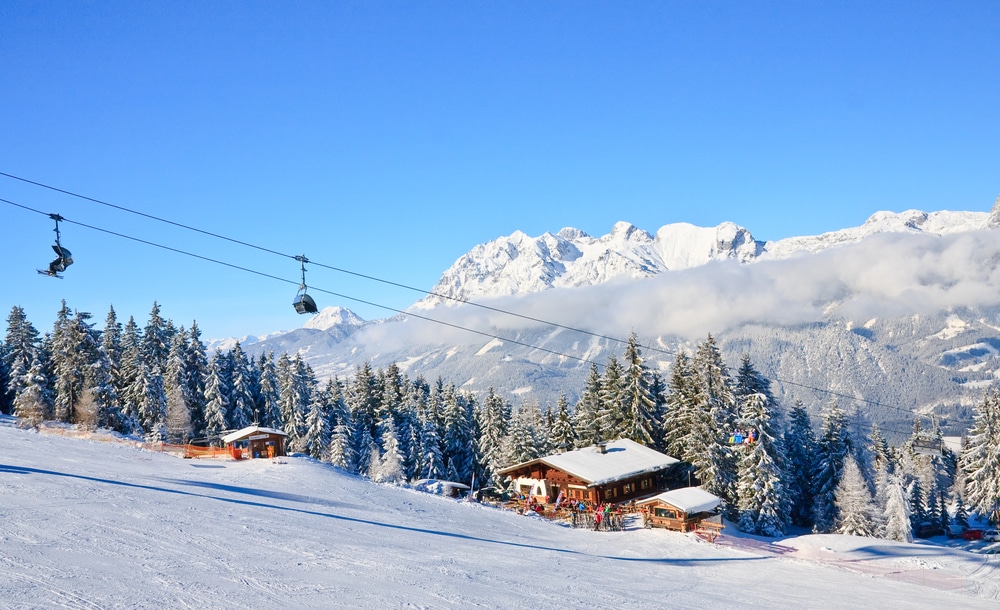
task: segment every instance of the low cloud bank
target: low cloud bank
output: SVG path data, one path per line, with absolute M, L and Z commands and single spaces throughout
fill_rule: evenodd
M 935 312 L 962 306 L 987 306 L 1000 304 L 1000 231 L 979 231 L 943 236 L 892 233 L 877 235 L 855 244 L 783 260 L 768 260 L 747 264 L 725 261 L 642 280 L 622 280 L 588 288 L 560 289 L 528 295 L 479 301 L 490 309 L 472 306 L 442 307 L 417 313 L 445 324 L 409 317 L 405 322 L 377 325 L 365 330 L 359 341 L 386 349 L 411 344 L 474 344 L 496 334 L 516 340 L 518 331 L 543 326 L 538 320 L 621 338 L 634 330 L 642 337 L 677 335 L 695 340 L 746 323 L 793 325 L 840 317 L 857 321 Z

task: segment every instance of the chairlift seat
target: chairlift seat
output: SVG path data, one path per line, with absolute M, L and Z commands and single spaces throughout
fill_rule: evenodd
M 911 445 L 914 452 L 922 455 L 941 456 L 943 453 L 943 449 L 942 442 L 937 439 L 925 437 L 918 437 L 913 439 Z
M 313 313 L 317 313 L 318 309 L 316 304 L 312 297 L 305 293 L 297 295 L 293 302 L 293 305 L 298 314 Z

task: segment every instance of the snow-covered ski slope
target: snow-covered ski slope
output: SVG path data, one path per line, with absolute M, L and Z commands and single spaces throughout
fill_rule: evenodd
M 718 546 L 682 534 L 640 529 L 618 533 L 577 530 L 491 508 L 369 482 L 304 458 L 253 461 L 187 460 L 123 445 L 16 429 L 11 418 L 0 418 L 0 608 L 663 608 L 996 608 L 1000 599 L 1000 557 L 925 544 L 909 545 L 838 536 L 806 536 L 778 541 L 779 547 L 727 532 Z

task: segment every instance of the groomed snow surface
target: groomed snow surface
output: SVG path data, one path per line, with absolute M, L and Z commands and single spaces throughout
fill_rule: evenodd
M 186 460 L 120 443 L 20 430 L 9 416 L 0 419 L 0 608 L 36 608 L 598 608 L 995 608 L 1000 600 L 1000 557 L 927 543 L 913 545 L 844 536 L 801 536 L 774 542 L 742 536 L 728 527 L 716 545 L 690 535 L 637 528 L 622 532 L 576 530 L 544 520 L 392 486 L 377 485 L 305 458 L 291 457 L 273 461 Z

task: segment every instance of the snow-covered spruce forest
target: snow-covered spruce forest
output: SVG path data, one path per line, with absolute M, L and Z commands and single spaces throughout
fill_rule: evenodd
M 679 353 L 667 380 L 646 366 L 634 333 L 620 358 L 612 356 L 602 368 L 594 365 L 575 405 L 562 398 L 556 405 L 511 404 L 492 388 L 482 396 L 460 391 L 446 380 L 409 379 L 395 365 L 381 371 L 362 365 L 350 378 L 320 381 L 300 356 L 268 354 L 249 359 L 239 345 L 208 355 L 196 323 L 187 330 L 162 317 L 155 303 L 143 329 L 131 317 L 123 326 L 112 307 L 100 329 L 88 313 L 74 312 L 64 302 L 51 331 L 41 336 L 18 306 L 12 307 L 0 353 L 0 409 L 30 428 L 51 420 L 90 429 L 105 428 L 153 442 L 217 442 L 222 433 L 255 423 L 287 432 L 291 449 L 382 483 L 435 479 L 503 486 L 493 475 L 498 469 L 542 455 L 624 437 L 655 448 L 685 462 L 677 484 L 698 484 L 724 499 L 725 515 L 746 533 L 778 537 L 792 524 L 821 533 L 843 533 L 909 541 L 920 524 L 966 524 L 974 513 L 1000 523 L 1000 398 L 994 388 L 976 408 L 975 421 L 959 456 L 945 447 L 939 457 L 915 453 L 912 440 L 942 434 L 914 423 L 913 434 L 902 446 L 891 448 L 875 424 L 864 438 L 850 433 L 844 411 L 834 403 L 823 410 L 822 422 L 811 421 L 806 404 L 780 405 L 747 355 L 736 372 L 729 371 L 711 334 L 691 353 Z M 753 430 L 757 441 L 736 446 L 729 441 L 735 430 Z

